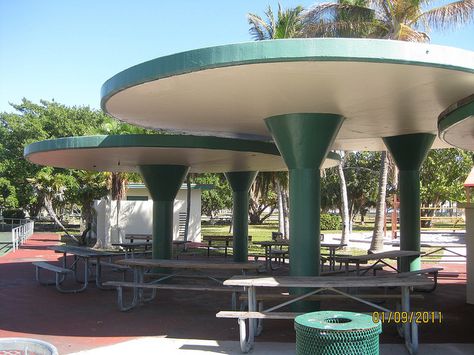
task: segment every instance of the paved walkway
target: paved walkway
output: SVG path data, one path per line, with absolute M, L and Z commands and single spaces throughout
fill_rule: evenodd
M 16 252 L 0 257 L 0 337 L 26 337 L 40 339 L 56 346 L 62 354 L 84 353 L 92 355 L 129 353 L 131 346 L 134 354 L 158 353 L 166 354 L 175 352 L 199 354 L 205 351 L 209 353 L 240 354 L 238 342 L 238 328 L 236 320 L 216 319 L 215 315 L 219 310 L 228 309 L 230 301 L 226 298 L 212 294 L 170 291 L 162 291 L 155 301 L 130 312 L 118 312 L 115 292 L 98 290 L 93 286 L 84 293 L 76 294 L 60 294 L 54 287 L 42 286 L 35 281 L 32 261 L 39 260 L 57 261 L 60 256 L 46 248 L 58 243 L 58 235 L 50 233 L 37 233 Z M 424 300 L 412 305 L 417 309 L 443 311 L 443 324 L 424 324 L 420 330 L 420 339 L 423 353 L 437 354 L 432 349 L 442 349 L 447 354 L 473 352 L 471 346 L 458 343 L 472 343 L 472 320 L 474 316 L 474 306 L 465 304 L 465 265 L 452 263 L 442 266 L 459 274 L 459 277 L 442 278 L 440 286 L 434 293 L 426 294 Z M 257 340 L 254 354 L 294 354 L 294 332 L 291 321 L 268 321 L 262 334 Z M 386 325 L 381 336 L 382 354 L 400 354 L 404 350 L 393 326 Z M 324 309 L 346 309 L 358 311 L 362 306 L 347 302 L 324 301 Z M 428 345 L 433 343 L 457 343 L 455 351 L 446 344 Z M 118 277 L 110 273 L 109 277 Z
M 105 355 L 128 354 L 150 354 L 154 352 L 162 354 L 188 354 L 192 355 L 213 354 L 242 355 L 238 342 L 189 339 L 147 338 L 142 338 L 110 346 L 77 353 L 74 355 Z M 462 355 L 474 354 L 474 344 L 421 344 L 418 355 Z M 251 355 L 286 355 L 295 354 L 295 343 L 288 343 L 263 342 L 256 343 Z M 380 344 L 380 355 L 393 355 L 408 354 L 404 345 L 398 344 Z

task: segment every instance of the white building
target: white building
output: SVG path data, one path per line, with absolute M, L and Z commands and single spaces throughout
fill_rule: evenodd
M 97 218 L 97 240 L 110 241 L 110 243 L 125 242 L 125 234 L 152 234 L 152 221 L 153 201 L 145 185 L 137 183 L 129 183 L 125 198 L 118 202 L 109 198 L 105 198 L 99 201 L 95 201 L 94 206 Z M 201 191 L 212 188 L 210 185 L 193 185 L 191 191 L 191 207 L 188 240 L 197 242 L 201 241 Z M 183 239 L 187 204 L 187 192 L 186 185 L 183 184 L 174 202 L 174 214 L 173 218 L 174 222 L 173 235 L 174 240 Z

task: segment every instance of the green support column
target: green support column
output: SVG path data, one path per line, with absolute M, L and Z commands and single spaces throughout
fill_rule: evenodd
M 232 172 L 224 173 L 233 191 L 233 251 L 234 261 L 239 262 L 248 261 L 248 224 L 249 190 L 258 172 L 252 171 L 248 171 L 244 172 Z
M 399 170 L 400 204 L 400 250 L 407 250 L 420 251 L 420 168 L 427 155 L 432 144 L 435 138 L 432 134 L 421 133 L 415 134 L 387 137 L 383 139 L 385 144 L 392 155 L 396 163 Z M 404 258 L 401 263 L 400 267 L 402 271 L 413 271 L 421 269 L 421 259 L 419 258 Z
M 303 113 L 299 114 L 288 114 L 270 117 L 266 119 L 266 123 L 286 164 L 289 168 L 290 202 L 290 276 L 316 276 L 320 274 L 320 174 L 319 169 L 327 154 L 343 122 L 343 117 L 335 114 Z M 314 309 L 315 305 L 306 303 L 299 305 L 298 309 L 302 311 Z M 305 289 L 292 290 L 293 293 L 304 293 Z
M 154 259 L 171 259 L 172 255 L 173 225 L 173 214 L 174 200 L 189 170 L 189 167 L 178 165 L 143 165 L 138 167 L 153 200 L 153 228 L 152 232 L 153 240 L 153 248 L 152 255 Z

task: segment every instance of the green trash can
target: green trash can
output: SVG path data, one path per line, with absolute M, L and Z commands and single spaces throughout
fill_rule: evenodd
M 295 318 L 296 344 L 296 355 L 320 354 L 329 355 L 360 355 L 379 354 L 379 335 L 382 331 L 381 322 L 375 324 L 370 315 L 344 311 L 319 311 L 300 315 Z

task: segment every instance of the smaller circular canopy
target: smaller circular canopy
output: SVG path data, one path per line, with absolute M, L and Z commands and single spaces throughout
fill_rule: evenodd
M 69 137 L 42 141 L 33 143 L 25 147 L 24 154 L 25 158 L 35 164 L 65 168 L 99 171 L 126 172 L 138 172 L 138 165 L 182 165 L 190 167 L 190 172 L 199 173 L 210 172 L 255 171 L 281 171 L 287 168 L 274 143 L 260 141 L 203 136 L 179 135 L 102 135 L 97 136 Z M 330 152 L 322 167 L 326 168 L 337 165 L 340 159 L 337 154 Z
M 467 150 L 474 151 L 474 94 L 473 94 L 459 101 L 452 105 L 439 116 L 438 123 L 439 137 L 448 144 Z

